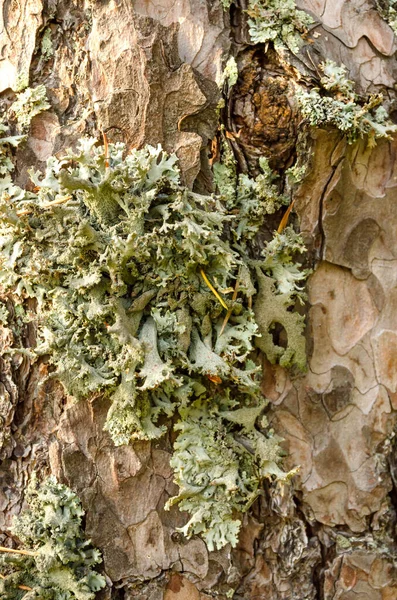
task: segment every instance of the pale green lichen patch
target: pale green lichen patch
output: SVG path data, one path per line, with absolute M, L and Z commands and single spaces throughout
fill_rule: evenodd
M 397 0 L 375 0 L 376 6 L 380 14 L 388 23 L 395 33 L 397 33 Z
M 210 550 L 218 549 L 229 543 L 234 547 L 237 542 L 241 523 L 235 513 L 245 513 L 260 493 L 260 481 L 266 476 L 270 477 L 270 472 L 264 472 L 266 460 L 273 465 L 279 478 L 288 478 L 288 474 L 282 472 L 277 465 L 280 459 L 279 438 L 273 437 L 269 431 L 266 437 L 255 428 L 255 423 L 265 405 L 264 401 L 254 408 L 231 410 L 236 402 L 231 396 L 215 391 L 210 399 L 201 394 L 200 399 L 187 406 L 180 408 L 181 420 L 175 427 L 179 432 L 171 462 L 175 472 L 175 480 L 179 487 L 179 495 L 168 502 L 166 508 L 178 503 L 180 508 L 190 513 L 191 517 L 187 524 L 180 529 L 188 538 L 193 534 L 201 534 Z M 261 452 L 261 444 L 262 440 L 268 447 L 265 457 Z M 192 391 L 192 395 L 199 395 L 200 391 Z
M 295 0 L 249 0 L 249 5 L 247 11 L 249 16 L 248 23 L 251 40 L 255 43 L 264 43 L 272 41 L 276 50 L 281 51 L 287 48 L 293 53 L 297 53 L 303 44 L 302 35 L 307 32 L 307 27 L 313 23 L 313 19 L 305 12 L 297 9 Z
M 47 27 L 44 32 L 41 42 L 41 54 L 44 60 L 48 60 L 53 56 L 54 52 L 53 44 L 52 40 L 51 29 L 50 27 Z
M 237 83 L 238 77 L 238 67 L 235 59 L 232 55 L 227 61 L 224 69 L 222 73 L 219 85 L 221 88 L 226 82 L 229 89 Z
M 250 37 L 253 43 L 265 43 L 272 42 L 275 48 L 278 52 L 282 52 L 287 48 L 293 53 L 297 53 L 303 44 L 303 40 L 302 36 L 307 33 L 307 27 L 314 22 L 311 16 L 305 12 L 297 9 L 295 0 L 248 0 L 248 5 L 245 12 L 248 14 L 248 24 Z M 226 9 L 230 8 L 233 0 L 221 0 L 223 7 Z
M 11 148 L 16 148 L 25 138 L 25 136 L 5 136 L 0 138 L 0 193 L 6 190 L 7 185 L 11 184 L 10 174 L 14 169 L 14 165 L 11 158 Z M 2 122 L 0 120 L 0 136 L 3 136 L 8 130 L 7 126 Z
M 247 294 L 256 296 L 254 307 L 255 318 L 260 336 L 255 337 L 255 344 L 264 352 L 272 364 L 278 362 L 285 367 L 296 367 L 301 370 L 305 369 L 306 362 L 304 328 L 304 318 L 296 312 L 291 311 L 298 299 L 302 304 L 305 299 L 304 287 L 309 271 L 302 268 L 296 261 L 296 255 L 306 251 L 301 236 L 294 231 L 292 227 L 288 227 L 279 233 L 275 233 L 273 239 L 267 243 L 261 253 L 261 259 L 256 261 L 245 255 L 245 261 L 256 270 L 254 275 L 248 270 L 243 270 Z M 225 138 L 223 138 L 223 161 L 214 166 L 214 177 L 220 192 L 230 206 L 239 208 L 239 221 L 234 231 L 240 249 L 245 248 L 255 239 L 267 215 L 272 214 L 288 202 L 288 198 L 279 193 L 276 183 L 277 178 L 271 170 L 266 159 L 262 157 L 259 161 L 261 172 L 255 179 L 243 173 L 238 176 Z M 275 326 L 282 327 L 287 338 L 285 349 L 274 341 L 273 330 Z M 299 179 L 303 176 L 302 168 L 293 170 L 288 175 L 292 180 Z M 252 293 L 252 279 L 256 280 L 258 290 Z
M 28 508 L 15 518 L 12 532 L 22 543 L 24 549 L 33 555 L 0 554 L 1 571 L 4 577 L 0 579 L 0 596 L 9 600 L 87 600 L 93 600 L 97 592 L 105 586 L 105 578 L 94 569 L 102 560 L 100 554 L 85 537 L 82 525 L 83 510 L 77 495 L 66 486 L 58 483 L 55 478 L 51 477 L 40 485 L 34 477 L 29 485 L 25 498 Z M 22 591 L 20 586 L 26 586 Z
M 291 261 L 299 240 L 285 233 L 284 246 L 276 235 L 275 247 L 268 245 L 262 258 L 252 261 L 252 246 L 267 214 L 275 212 L 287 200 L 276 191 L 275 178 L 265 160 L 261 160 L 261 173 L 254 179 L 242 175 L 237 178 L 233 157 L 224 153 L 225 161 L 215 169 L 221 197 L 196 194 L 180 184 L 177 157 L 150 146 L 126 154 L 124 144 L 110 144 L 107 151 L 92 139 L 81 140 L 75 153 L 70 151 L 62 158 L 50 157 L 44 174 L 30 173 L 38 192 L 27 194 L 15 186 L 0 202 L 3 217 L 0 224 L 1 284 L 21 297 L 36 297 L 40 316 L 37 354 L 47 354 L 67 392 L 78 399 L 102 391 L 112 400 L 105 427 L 117 445 L 127 443 L 132 439 L 156 439 L 166 431 L 164 419 L 179 411 L 178 436 L 172 461 L 180 493 L 175 500 L 193 517 L 184 530 L 187 535 L 201 533 L 211 548 L 236 543 L 240 522 L 236 514 L 247 509 L 257 494 L 263 477 L 284 477 L 279 464 L 278 441 L 267 428 L 254 424 L 264 404 L 259 391 L 260 368 L 256 362 L 255 344 L 264 320 L 257 320 L 251 308 L 252 298 L 262 293 L 261 276 L 268 279 L 285 310 L 302 293 L 300 286 L 303 277 Z M 268 358 L 302 366 L 297 330 L 292 328 L 288 360 L 271 347 Z M 184 456 L 185 439 L 193 432 L 195 437 L 195 452 Z
M 12 180 L 12 173 L 14 170 L 14 164 L 12 158 L 12 150 L 18 147 L 21 142 L 25 140 L 25 136 L 5 136 L 0 138 L 0 197 L 6 200 L 8 197 L 12 197 L 21 199 L 25 197 L 26 193 L 14 184 Z M 0 119 L 0 137 L 7 133 L 8 129 Z M 7 207 L 5 203 L 2 210 L 7 211 Z M 0 219 L 2 211 L 0 208 Z
M 9 312 L 4 302 L 0 302 L 0 323 L 6 325 L 8 321 L 9 316 Z
M 278 362 L 284 367 L 290 367 L 294 365 L 303 370 L 306 364 L 305 340 L 303 335 L 304 329 L 304 317 L 295 312 L 291 312 L 287 309 L 291 306 L 291 298 L 288 293 L 278 294 L 276 290 L 276 282 L 259 271 L 258 270 L 259 292 L 254 307 L 255 318 L 258 323 L 261 335 L 256 344 L 264 353 L 272 364 Z M 287 336 L 286 347 L 280 346 L 273 341 L 272 330 L 276 325 L 281 325 L 285 331 Z
M 13 88 L 15 92 L 21 92 L 26 89 L 29 85 L 29 73 L 27 72 L 22 72 L 18 74 L 16 78 L 15 85 Z
M 397 132 L 397 127 L 388 119 L 388 115 L 382 104 L 383 98 L 382 94 L 373 94 L 363 103 L 354 90 L 354 84 L 347 77 L 347 68 L 343 65 L 339 66 L 332 61 L 328 60 L 321 65 L 323 76 L 320 81 L 322 88 L 315 88 L 309 91 L 304 90 L 301 86 L 297 86 L 296 95 L 301 112 L 312 126 L 332 125 L 342 131 L 346 137 L 348 143 L 353 143 L 364 136 L 368 136 L 368 142 L 370 146 L 375 145 L 378 138 L 390 138 L 392 133 Z
M 14 114 L 18 124 L 22 131 L 26 131 L 33 117 L 50 108 L 50 105 L 47 99 L 46 93 L 46 89 L 44 85 L 40 85 L 35 88 L 29 88 L 19 94 L 16 101 L 11 105 L 10 110 Z

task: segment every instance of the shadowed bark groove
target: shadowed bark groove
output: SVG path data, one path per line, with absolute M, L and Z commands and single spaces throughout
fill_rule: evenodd
M 245 519 L 238 547 L 209 553 L 201 538 L 185 539 L 175 530 L 187 520 L 176 508 L 165 513 L 164 502 L 177 491 L 170 466 L 171 434 L 154 445 L 144 441 L 116 448 L 102 428 L 109 407 L 102 397 L 72 404 L 55 380 L 43 381 L 48 369 L 44 359 L 31 366 L 28 354 L 12 353 L 19 341 L 27 349 L 35 344 L 34 305 L 27 306 L 25 315 L 15 311 L 11 297 L 7 299 L 12 325 L 0 329 L 0 545 L 12 543 L 9 531 L 13 515 L 20 513 L 25 485 L 34 469 L 42 476 L 52 473 L 78 493 L 87 511 L 86 529 L 94 544 L 102 550 L 109 587 L 97 597 L 128 600 L 200 600 L 218 598 L 285 600 L 391 600 L 397 596 L 396 547 L 396 449 L 394 435 L 397 405 L 397 141 L 382 140 L 372 149 L 362 140 L 350 147 L 336 130 L 311 130 L 304 145 L 297 133 L 302 124 L 292 92 L 298 68 L 306 82 L 317 81 L 316 65 L 327 57 L 346 65 L 361 94 L 382 90 L 391 112 L 395 111 L 396 38 L 371 1 L 301 0 L 296 4 L 314 17 L 307 44 L 288 66 L 269 48 L 251 45 L 243 16 L 244 1 L 227 13 L 218 0 L 84 0 L 21 0 L 3 3 L 1 22 L 0 107 L 9 107 L 22 80 L 45 85 L 52 108 L 33 119 L 26 144 L 16 151 L 18 183 L 26 183 L 28 167 L 41 168 L 48 157 L 73 144 L 79 137 L 107 131 L 109 139 L 138 148 L 147 142 L 177 153 L 186 185 L 211 188 L 208 148 L 218 129 L 219 76 L 231 50 L 238 60 L 240 77 L 226 102 L 224 121 L 231 135 L 239 166 L 255 171 L 260 154 L 269 157 L 272 168 L 282 172 L 292 164 L 300 147 L 308 166 L 303 183 L 294 192 L 296 213 L 315 268 L 308 285 L 308 373 L 293 377 L 283 369 L 265 362 L 263 392 L 271 401 L 271 424 L 285 440 L 286 467 L 301 466 L 293 485 L 269 485 Z M 43 58 L 42 39 L 48 27 L 52 43 L 52 54 Z

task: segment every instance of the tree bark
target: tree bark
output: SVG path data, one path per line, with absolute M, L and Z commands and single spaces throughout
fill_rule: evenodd
M 44 83 L 52 108 L 33 119 L 26 144 L 18 149 L 16 160 L 19 185 L 29 185 L 28 167 L 42 168 L 47 158 L 74 144 L 81 135 L 106 135 L 131 147 L 158 143 L 179 156 L 184 184 L 199 190 L 212 191 L 208 146 L 217 133 L 220 93 L 216 82 L 231 50 L 238 60 L 240 75 L 223 112 L 226 127 L 234 136 L 233 145 L 240 168 L 255 170 L 255 161 L 262 153 L 282 173 L 302 151 L 309 165 L 304 181 L 294 193 L 299 224 L 308 246 L 312 272 L 308 285 L 307 328 L 308 372 L 297 377 L 265 361 L 263 392 L 271 401 L 271 424 L 284 439 L 287 467 L 301 466 L 293 485 L 270 486 L 245 519 L 238 547 L 209 553 L 201 538 L 185 539 L 175 529 L 187 521 L 177 508 L 165 513 L 163 504 L 176 490 L 170 465 L 171 441 L 167 436 L 158 443 L 140 442 L 116 448 L 102 426 L 109 406 L 101 397 L 73 403 L 65 398 L 61 385 L 51 379 L 41 386 L 48 369 L 44 361 L 31 365 L 28 356 L 5 352 L 19 342 L 27 349 L 35 344 L 35 326 L 11 311 L 14 325 L 1 329 L 0 388 L 0 508 L 0 544 L 7 545 L 13 515 L 20 513 L 27 480 L 34 469 L 44 476 L 51 473 L 78 493 L 86 509 L 86 532 L 102 553 L 109 586 L 98 598 L 153 600 L 203 600 L 208 597 L 281 600 L 390 600 L 397 596 L 395 560 L 397 454 L 393 435 L 397 406 L 397 205 L 397 140 L 382 140 L 372 149 L 363 140 L 349 146 L 340 131 L 312 129 L 303 145 L 302 124 L 290 91 L 298 71 L 278 60 L 272 48 L 251 45 L 244 22 L 243 2 L 225 12 L 219 0 L 86 0 L 3 0 L 1 17 L 0 104 L 4 109 L 13 101 L 18 78 L 29 76 L 30 87 Z M 308 81 L 316 79 L 318 64 L 326 58 L 345 64 L 361 95 L 380 90 L 395 107 L 396 40 L 370 0 L 302 0 L 297 4 L 315 18 L 307 43 L 294 64 Z M 49 29 L 54 53 L 44 60 L 40 43 Z

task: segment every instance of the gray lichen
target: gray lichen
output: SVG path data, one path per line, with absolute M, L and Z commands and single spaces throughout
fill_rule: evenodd
M 47 99 L 46 93 L 46 89 L 44 85 L 40 85 L 35 88 L 28 88 L 23 92 L 19 94 L 16 101 L 11 105 L 10 110 L 14 114 L 18 124 L 22 131 L 26 131 L 33 117 L 50 108 L 50 105 Z
M 273 212 L 287 200 L 278 194 L 268 162 L 261 160 L 262 172 L 255 180 L 243 175 L 237 178 L 232 157 L 216 168 L 216 178 L 222 197 L 198 195 L 180 184 L 176 156 L 149 146 L 126 154 L 123 143 L 98 148 L 94 139 L 82 139 L 75 153 L 70 151 L 62 158 L 49 158 L 45 174 L 30 173 L 37 193 L 27 193 L 14 186 L 0 201 L 3 216 L 0 227 L 1 285 L 18 296 L 37 298 L 40 317 L 37 354 L 47 354 L 67 392 L 78 399 L 99 392 L 109 395 L 111 405 L 105 426 L 116 444 L 128 443 L 132 439 L 153 439 L 163 435 L 167 426 L 158 419 L 179 412 L 178 436 L 172 461 L 181 492 L 175 500 L 193 516 L 185 534 L 201 533 L 211 547 L 221 548 L 227 542 L 235 544 L 240 523 L 236 513 L 248 509 L 264 477 L 285 477 L 279 466 L 278 441 L 267 428 L 254 425 L 264 403 L 259 391 L 260 367 L 256 364 L 254 348 L 262 323 L 256 320 L 251 304 L 262 276 L 276 282 L 272 292 L 286 308 L 301 292 L 299 284 L 302 278 L 276 235 L 276 247 L 268 246 L 262 259 L 251 261 L 250 250 L 266 215 Z M 211 458 L 194 466 L 183 458 L 184 438 L 195 430 L 197 451 Z M 300 353 L 288 349 L 288 359 L 277 355 L 285 363 L 303 365 Z M 226 474 L 232 465 L 239 478 L 238 490 L 230 488 Z M 292 334 L 290 346 L 296 348 L 299 326 Z M 222 503 L 222 511 L 215 517 L 214 501 Z M 223 441 L 218 446 L 212 442 L 221 435 Z
M 387 22 L 395 33 L 397 33 L 397 0 L 375 0 L 376 6 L 380 14 Z
M 229 89 L 237 83 L 238 77 L 238 67 L 235 58 L 232 56 L 228 58 L 220 79 L 219 86 L 222 87 L 226 82 Z
M 9 600 L 84 600 L 93 600 L 96 593 L 105 586 L 105 578 L 94 569 L 102 562 L 100 554 L 85 537 L 82 527 L 82 518 L 84 514 L 80 501 L 74 492 L 51 477 L 41 484 L 33 477 L 27 489 L 25 499 L 29 507 L 14 519 L 12 532 L 22 543 L 27 555 L 9 554 L 0 553 L 0 563 L 3 576 L 0 580 L 0 596 Z
M 332 125 L 342 131 L 350 144 L 367 135 L 369 146 L 375 145 L 378 138 L 390 138 L 391 134 L 397 131 L 397 127 L 388 119 L 388 115 L 382 104 L 383 98 L 382 94 L 373 94 L 363 103 L 354 90 L 354 84 L 347 77 L 347 70 L 344 65 L 338 66 L 335 62 L 328 60 L 320 66 L 323 72 L 323 76 L 320 81 L 322 87 L 308 91 L 297 85 L 296 95 L 301 112 L 312 126 Z
M 248 0 L 248 6 L 246 10 L 248 17 L 248 23 L 250 36 L 252 43 L 265 43 L 272 42 L 275 48 L 278 52 L 282 52 L 288 48 L 292 53 L 296 54 L 303 44 L 303 40 L 302 36 L 307 33 L 308 26 L 314 22 L 311 16 L 305 12 L 297 9 L 295 0 Z M 227 10 L 231 5 L 233 0 L 221 0 L 223 6 Z
M 181 509 L 189 512 L 192 516 L 186 525 L 180 529 L 188 538 L 193 534 L 200 534 L 210 550 L 218 549 L 229 543 L 236 545 L 241 524 L 235 513 L 245 513 L 260 493 L 260 481 L 266 477 L 271 478 L 274 474 L 280 479 L 286 479 L 294 474 L 282 472 L 277 465 L 280 459 L 279 438 L 268 431 L 266 438 L 254 425 L 265 407 L 265 401 L 252 408 L 234 408 L 234 399 L 215 390 L 211 398 L 198 400 L 179 409 L 181 420 L 176 426 L 179 434 L 174 446 L 174 452 L 171 463 L 176 475 L 175 480 L 179 487 L 179 495 L 168 502 L 166 509 L 178 502 Z M 236 433 L 236 425 L 240 426 L 240 431 Z
M 54 52 L 53 44 L 52 41 L 51 28 L 47 27 L 44 32 L 41 42 L 41 54 L 44 60 L 48 60 L 53 56 Z

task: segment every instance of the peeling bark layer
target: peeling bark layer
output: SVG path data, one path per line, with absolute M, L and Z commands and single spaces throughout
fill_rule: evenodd
M 116 449 L 102 427 L 108 406 L 101 397 L 74 404 L 66 400 L 60 386 L 52 379 L 42 384 L 48 369 L 44 361 L 31 365 L 27 355 L 9 353 L 17 339 L 26 349 L 33 345 L 35 333 L 31 315 L 16 312 L 11 298 L 7 299 L 13 326 L 1 330 L 0 387 L 0 508 L 0 543 L 7 544 L 12 516 L 20 511 L 26 482 L 34 468 L 42 474 L 53 473 L 79 494 L 87 511 L 86 531 L 103 553 L 105 571 L 112 585 L 101 597 L 147 600 L 203 600 L 211 597 L 245 599 L 347 600 L 358 599 L 391 600 L 397 596 L 397 574 L 395 570 L 396 447 L 393 435 L 397 405 L 397 204 L 397 142 L 382 141 L 373 149 L 363 141 L 349 147 L 337 131 L 310 131 L 307 176 L 295 194 L 300 226 L 309 247 L 314 269 L 308 285 L 308 373 L 293 378 L 278 366 L 265 365 L 264 392 L 272 402 L 271 423 L 285 441 L 287 467 L 301 466 L 293 487 L 271 485 L 246 518 L 238 547 L 210 553 L 200 539 L 185 540 L 175 529 L 186 521 L 176 509 L 164 512 L 164 502 L 176 492 L 169 463 L 171 440 L 166 438 L 154 446 L 144 441 Z M 295 158 L 299 121 L 291 86 L 294 69 L 274 63 L 270 49 L 249 47 L 241 10 L 233 8 L 231 25 L 218 0 L 103 0 L 99 2 L 19 0 L 4 0 L 1 18 L 0 102 L 4 107 L 11 103 L 21 81 L 29 77 L 30 86 L 45 83 L 52 108 L 33 120 L 26 145 L 17 150 L 19 183 L 27 182 L 27 167 L 40 167 L 49 156 L 74 143 L 82 134 L 98 135 L 105 130 L 113 141 L 122 140 L 131 147 L 159 143 L 178 154 L 186 184 L 210 188 L 207 147 L 219 124 L 216 109 L 220 96 L 216 83 L 231 47 L 238 58 L 241 76 L 229 100 L 227 127 L 241 136 L 233 140 L 242 165 L 251 168 L 260 153 L 270 157 L 273 169 L 285 170 Z M 297 4 L 315 17 L 308 44 L 293 62 L 310 82 L 315 80 L 317 63 L 327 57 L 346 65 L 361 94 L 383 90 L 388 108 L 395 111 L 396 39 L 369 0 L 302 0 Z M 50 28 L 53 54 L 45 59 L 40 48 L 45 29 Z

